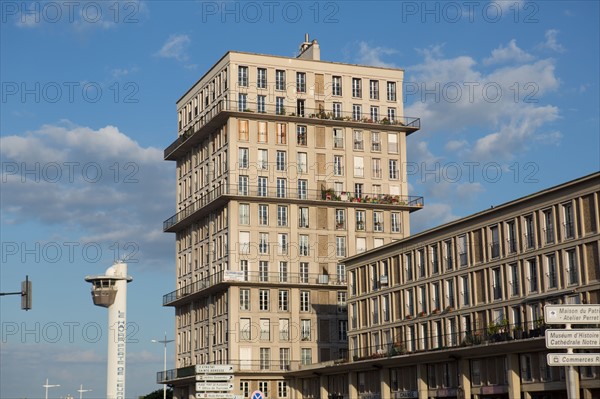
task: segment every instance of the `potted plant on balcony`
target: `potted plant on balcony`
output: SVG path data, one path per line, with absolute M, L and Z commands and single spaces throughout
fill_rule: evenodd
M 518 325 L 513 328 L 513 338 L 516 339 L 522 339 L 523 337 L 523 327 L 520 325 Z
M 424 311 L 420 311 L 418 315 L 420 316 L 418 317 L 422 317 L 426 316 L 426 312 Z
M 432 310 L 432 314 L 439 314 L 440 312 L 441 311 L 437 308 L 436 308 Z

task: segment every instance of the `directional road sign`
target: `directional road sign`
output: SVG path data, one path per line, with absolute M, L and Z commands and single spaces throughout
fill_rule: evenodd
M 544 320 L 546 324 L 600 324 L 600 305 L 589 305 L 574 304 L 570 305 L 544 305 Z
M 197 382 L 196 385 L 196 391 L 230 391 L 234 389 L 233 384 L 229 382 Z
M 195 396 L 196 399 L 241 399 L 241 396 L 235 394 L 229 393 L 204 392 L 206 393 L 196 393 Z
M 196 374 L 211 374 L 232 373 L 233 371 L 233 366 L 229 364 L 197 364 L 195 367 Z
M 199 374 L 198 374 L 196 376 L 196 381 L 229 381 L 233 380 L 233 375 L 210 374 L 203 375 Z
M 557 353 L 548 353 L 547 356 L 547 362 L 549 366 L 600 366 L 600 353 L 579 353 L 575 354 Z
M 545 333 L 546 347 L 549 348 L 600 348 L 600 329 L 548 329 Z

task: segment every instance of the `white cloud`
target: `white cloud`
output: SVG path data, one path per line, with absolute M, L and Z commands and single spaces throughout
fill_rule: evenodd
M 20 135 L 0 137 L 0 153 L 3 159 L 2 182 L 2 217 L 5 224 L 39 223 L 63 234 L 75 231 L 79 232 L 76 238 L 81 243 L 96 242 L 107 247 L 116 242 L 122 247 L 129 242 L 135 245 L 136 259 L 141 267 L 166 267 L 172 262 L 173 250 L 169 235 L 162 233 L 161 221 L 173 214 L 172 200 L 175 184 L 171 165 L 163 160 L 163 153 L 160 149 L 141 146 L 114 126 L 108 126 L 95 130 L 87 127 L 77 126 L 66 121 L 59 124 L 43 126 L 37 130 Z M 72 237 L 58 237 L 64 240 Z
M 411 234 L 415 234 L 429 228 L 443 224 L 458 219 L 458 216 L 453 213 L 451 206 L 446 203 L 431 203 L 427 202 L 425 206 L 422 210 L 415 212 L 411 215 Z
M 515 39 L 512 39 L 506 47 L 500 45 L 497 49 L 493 49 L 491 57 L 486 58 L 482 61 L 486 65 L 499 64 L 497 63 L 515 62 L 519 63 L 532 61 L 534 57 L 518 47 Z
M 183 62 L 187 61 L 189 57 L 187 53 L 187 49 L 191 42 L 190 36 L 183 34 L 179 35 L 171 35 L 161 48 L 156 54 L 158 56 L 164 58 L 172 58 L 178 61 Z
M 382 58 L 385 56 L 396 54 L 397 52 L 396 50 L 384 47 L 373 47 L 369 44 L 363 41 L 358 43 L 358 52 L 357 61 L 359 64 L 391 68 L 397 67 L 392 63 L 385 62 Z
M 545 32 L 545 41 L 537 46 L 542 49 L 548 49 L 558 53 L 562 53 L 566 51 L 565 47 L 559 43 L 558 44 L 557 37 L 559 31 L 555 29 L 550 29 Z

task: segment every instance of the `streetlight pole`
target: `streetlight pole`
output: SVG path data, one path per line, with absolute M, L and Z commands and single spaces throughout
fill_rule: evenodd
M 165 333 L 164 340 L 151 340 L 151 342 L 156 343 L 163 343 L 164 345 L 164 373 L 163 378 L 166 378 L 166 374 L 167 368 L 166 364 L 167 356 L 167 343 L 174 342 L 174 340 L 167 340 L 166 331 Z M 163 383 L 163 399 L 166 399 L 166 393 L 167 385 Z
M 83 399 L 83 393 L 86 392 L 90 392 L 93 390 L 89 389 L 83 389 L 83 385 L 81 383 L 80 388 L 77 392 L 79 392 L 80 396 L 79 394 L 80 399 Z
M 49 381 L 47 377 L 46 382 L 46 384 L 42 386 L 45 388 L 45 399 L 48 399 L 48 390 L 49 388 L 60 387 L 60 385 L 56 384 L 49 384 Z

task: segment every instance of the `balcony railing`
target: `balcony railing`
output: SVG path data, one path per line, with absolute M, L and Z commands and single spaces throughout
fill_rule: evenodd
M 264 112 L 257 112 L 260 106 L 256 103 L 245 102 L 239 103 L 235 100 L 226 100 L 222 99 L 211 106 L 208 110 L 197 116 L 189 127 L 170 145 L 165 149 L 164 154 L 165 159 L 168 159 L 175 151 L 179 147 L 206 125 L 214 118 L 222 112 L 226 111 L 233 112 L 244 112 L 257 115 L 263 115 L 282 116 L 309 119 L 316 119 L 332 121 L 348 122 L 380 126 L 387 126 L 400 127 L 409 132 L 413 132 L 420 129 L 420 118 L 399 116 L 389 119 L 387 117 L 374 119 L 367 117 L 363 117 L 359 118 L 351 112 L 341 112 L 336 116 L 331 112 L 327 112 L 322 109 L 303 108 L 298 114 L 295 104 L 289 104 L 292 111 L 285 110 L 285 107 L 279 107 L 275 104 L 266 104 L 264 107 Z
M 251 186 L 240 184 L 235 185 L 221 185 L 210 191 L 168 219 L 164 221 L 163 226 L 164 231 L 168 231 L 171 227 L 187 218 L 197 211 L 214 201 L 226 195 L 236 196 L 270 198 L 298 200 L 323 201 L 338 201 L 350 203 L 355 203 L 392 206 L 399 207 L 405 207 L 410 210 L 414 210 L 422 208 L 424 203 L 423 197 L 417 196 L 407 196 L 384 194 L 367 194 L 363 193 L 359 194 L 350 192 L 343 192 L 338 195 L 331 189 L 325 190 L 317 190 L 299 189 L 296 187 L 273 187 Z
M 257 283 L 266 284 L 271 283 L 279 285 L 286 284 L 294 285 L 303 284 L 311 285 L 315 284 L 322 285 L 329 285 L 345 287 L 347 281 L 343 280 L 338 280 L 336 276 L 332 275 L 301 273 L 294 273 L 288 272 L 284 273 L 272 272 L 233 272 L 223 271 L 211 275 L 201 280 L 194 282 L 163 296 L 163 306 L 167 306 L 172 303 L 182 298 L 199 292 L 221 283 Z

